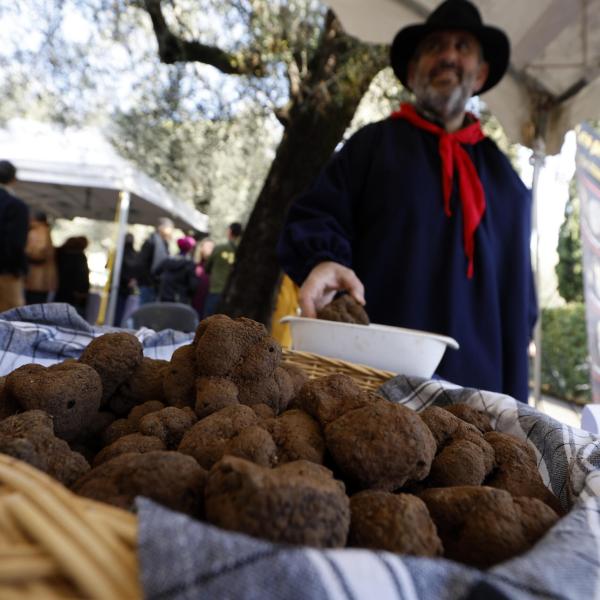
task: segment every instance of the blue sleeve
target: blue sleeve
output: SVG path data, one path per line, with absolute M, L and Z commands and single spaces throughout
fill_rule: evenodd
M 308 190 L 296 198 L 289 211 L 277 249 L 279 261 L 283 269 L 297 285 L 301 285 L 314 266 L 324 261 L 333 261 L 346 266 L 352 266 L 352 245 L 355 233 L 354 208 L 364 187 L 370 164 L 371 151 L 377 130 L 376 123 L 362 129 L 352 136 L 341 149 L 334 155 Z

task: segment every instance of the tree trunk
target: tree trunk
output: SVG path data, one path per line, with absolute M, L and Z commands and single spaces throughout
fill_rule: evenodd
M 302 89 L 292 101 L 283 136 L 270 169 L 252 212 L 238 250 L 234 267 L 217 310 L 232 317 L 245 316 L 269 325 L 274 306 L 281 273 L 276 254 L 276 245 L 289 207 L 295 196 L 304 190 L 317 175 L 324 164 L 330 157 L 351 121 L 359 102 L 373 78 L 386 65 L 385 51 L 360 43 L 342 32 L 334 19 L 325 30 L 320 48 L 310 65 L 309 74 L 302 85 Z

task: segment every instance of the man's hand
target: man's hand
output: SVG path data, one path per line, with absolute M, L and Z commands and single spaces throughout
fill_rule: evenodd
M 365 305 L 363 284 L 352 270 L 338 263 L 328 261 L 320 263 L 314 267 L 302 285 L 299 291 L 299 300 L 302 316 L 312 318 L 316 318 L 316 312 L 332 301 L 336 293 L 340 291 L 347 291 L 357 301 L 362 305 Z

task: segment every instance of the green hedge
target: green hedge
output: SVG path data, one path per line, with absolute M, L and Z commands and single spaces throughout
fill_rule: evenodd
M 563 307 L 542 309 L 542 364 L 541 383 L 543 392 L 561 398 L 579 403 L 586 403 L 591 401 L 591 395 L 589 377 L 589 363 L 585 317 L 585 309 L 583 303 L 571 303 Z

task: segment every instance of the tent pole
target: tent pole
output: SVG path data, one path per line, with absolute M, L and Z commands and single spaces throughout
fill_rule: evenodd
M 126 191 L 120 191 L 118 226 L 116 240 L 115 258 L 113 265 L 110 291 L 108 307 L 105 322 L 106 325 L 113 325 L 116 310 L 124 249 L 124 244 L 130 204 L 130 192 Z
M 539 137 L 534 141 L 533 148 L 533 153 L 530 160 L 533 166 L 532 195 L 532 233 L 534 241 L 534 265 L 533 263 L 536 294 L 538 309 L 538 319 L 534 329 L 534 342 L 535 346 L 533 391 L 534 407 L 538 409 L 541 398 L 541 372 L 542 350 L 542 327 L 541 304 L 540 236 L 539 227 L 539 180 L 540 174 L 545 162 L 545 145 L 543 140 Z

